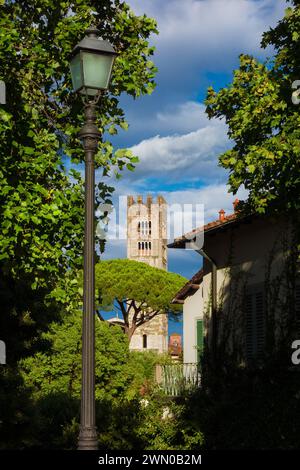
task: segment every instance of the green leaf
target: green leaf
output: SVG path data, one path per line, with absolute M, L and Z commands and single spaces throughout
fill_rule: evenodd
M 127 162 L 126 167 L 129 171 L 134 171 L 135 168 L 134 165 L 130 164 L 132 163 L 128 163 Z
M 121 122 L 120 125 L 120 127 L 126 131 L 127 131 L 129 127 L 128 123 L 124 121 L 125 122 Z
M 30 155 L 34 153 L 35 151 L 35 149 L 31 147 L 24 147 L 23 150 L 24 148 L 24 153 L 28 155 Z

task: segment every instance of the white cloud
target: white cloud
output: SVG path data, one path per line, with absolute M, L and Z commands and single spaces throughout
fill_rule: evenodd
M 159 135 L 146 139 L 135 145 L 130 149 L 141 159 L 132 178 L 155 178 L 164 176 L 166 181 L 178 182 L 187 180 L 191 181 L 218 178 L 222 174 L 218 166 L 218 155 L 228 147 L 229 143 L 226 132 L 226 125 L 222 122 L 215 120 L 210 122 L 204 114 L 204 106 L 193 102 L 188 102 L 178 107 L 178 112 L 168 113 L 159 113 L 157 118 L 162 128 L 180 132 L 191 131 L 181 135 L 177 133 L 163 137 Z
M 159 114 L 157 118 L 160 122 L 163 130 L 174 129 L 179 132 L 188 131 L 187 133 L 168 135 L 163 137 L 158 135 L 142 141 L 130 149 L 141 158 L 134 172 L 125 171 L 122 179 L 116 182 L 115 198 L 122 195 L 135 194 L 159 193 L 163 195 L 169 204 L 205 204 L 205 221 L 210 220 L 218 217 L 218 211 L 222 208 L 228 212 L 232 211 L 233 196 L 228 194 L 226 184 L 228 172 L 218 166 L 218 156 L 232 145 L 227 136 L 227 127 L 223 121 L 215 120 L 209 121 L 204 112 L 204 105 L 190 101 L 179 105 Z M 240 199 L 247 197 L 245 192 L 241 191 Z M 173 186 L 174 190 L 168 190 Z
M 204 219 L 205 223 L 218 219 L 220 209 L 224 209 L 227 215 L 233 212 L 233 203 L 236 198 L 243 200 L 247 198 L 247 191 L 242 187 L 235 196 L 228 192 L 228 187 L 224 184 L 211 184 L 198 189 L 162 192 L 162 194 L 165 198 L 168 204 L 170 205 L 178 203 L 183 204 L 192 204 L 196 207 L 196 204 L 204 204 Z
M 158 53 L 162 52 L 169 67 L 168 57 L 174 59 L 174 66 L 185 63 L 193 56 L 193 60 L 199 64 L 220 70 L 220 64 L 226 69 L 231 67 L 233 56 L 243 52 L 258 53 L 262 33 L 274 25 L 282 17 L 286 2 L 282 0 L 172 0 L 161 2 L 161 0 L 128 0 L 135 12 L 147 14 L 157 19 L 160 35 L 153 39 L 158 48 Z M 184 80 L 186 71 L 182 68 L 180 78 Z
M 168 135 L 176 133 L 182 134 L 196 130 L 207 125 L 209 121 L 205 112 L 206 106 L 199 102 L 188 100 L 188 101 L 176 103 L 168 104 L 163 108 L 156 109 L 154 113 L 145 114 L 142 119 L 138 111 L 136 114 L 134 108 L 129 109 L 127 116 L 131 128 L 137 136 L 140 130 L 147 129 L 147 134 L 154 135 L 158 133 L 161 135 Z M 155 99 L 155 95 L 153 95 L 153 99 Z
M 170 191 L 159 191 L 159 195 L 163 195 L 168 205 L 168 236 L 171 240 L 198 227 L 203 225 L 208 222 L 218 219 L 220 209 L 224 209 L 227 215 L 233 212 L 233 202 L 235 198 L 244 199 L 247 197 L 247 192 L 242 188 L 236 196 L 229 194 L 225 183 L 218 185 L 211 185 L 192 190 Z M 110 215 L 111 221 L 109 224 L 108 238 L 113 245 L 120 239 L 123 243 L 127 235 L 127 229 L 126 217 L 127 205 L 121 205 L 116 196 L 114 199 L 115 208 L 115 212 Z M 142 194 L 144 201 L 146 200 L 146 193 Z M 119 232 L 115 229 L 122 228 Z M 115 222 L 121 221 L 121 225 Z M 134 191 L 130 191 L 131 196 Z
M 156 123 L 161 132 L 168 131 L 172 133 L 186 133 L 198 130 L 199 128 L 207 126 L 209 122 L 205 112 L 205 105 L 192 101 L 188 101 L 180 104 L 169 106 L 163 111 L 158 111 L 156 118 Z M 214 121 L 210 121 L 210 125 L 214 125 Z
M 247 199 L 247 191 L 241 187 L 238 193 L 234 196 L 228 193 L 228 189 L 225 184 L 213 184 L 195 190 L 163 191 L 158 193 L 163 195 L 169 207 L 178 205 L 178 214 L 182 205 L 192 205 L 193 209 L 184 214 L 185 225 L 180 233 L 176 233 L 175 238 L 202 224 L 191 224 L 195 219 L 195 213 L 196 205 L 204 205 L 204 224 L 218 219 L 220 209 L 224 209 L 227 215 L 233 213 L 233 203 L 235 198 L 242 200 Z M 171 269 L 189 276 L 196 270 L 196 264 L 201 261 L 189 251 L 185 252 L 176 250 L 169 252 Z M 109 240 L 107 244 L 105 252 L 101 259 L 122 258 L 126 257 L 126 240 Z M 172 242 L 174 237 L 174 228 L 171 227 L 170 232 L 171 237 L 169 241 Z M 126 194 L 135 194 L 134 188 L 130 188 Z M 185 271 L 181 271 L 184 266 Z
M 149 177 L 166 172 L 165 178 L 170 180 L 174 176 L 173 172 L 176 171 L 176 177 L 179 171 L 182 177 L 189 175 L 198 179 L 202 176 L 196 171 L 199 170 L 207 174 L 208 167 L 215 167 L 215 162 L 211 162 L 212 157 L 215 157 L 215 152 L 211 152 L 219 143 L 219 138 L 222 134 L 211 127 L 206 127 L 188 134 L 163 137 L 157 136 L 143 141 L 137 145 L 132 147 L 132 151 L 140 157 L 141 165 L 137 170 L 137 174 L 145 174 Z
M 229 215 L 233 210 L 232 204 L 235 196 L 228 194 L 226 185 L 227 173 L 218 166 L 218 156 L 231 145 L 227 137 L 225 123 L 217 121 L 208 121 L 204 112 L 204 105 L 196 102 L 197 97 L 205 95 L 205 88 L 214 81 L 216 86 L 222 86 L 238 63 L 237 57 L 241 53 L 249 53 L 259 57 L 270 55 L 271 51 L 260 51 L 260 42 L 262 33 L 275 25 L 282 16 L 287 4 L 284 0 L 126 0 L 136 13 L 155 17 L 158 21 L 159 35 L 152 40 L 157 48 L 154 60 L 159 67 L 158 86 L 153 95 L 134 102 L 127 100 L 125 104 L 126 114 L 131 125 L 129 133 L 130 144 L 139 142 L 131 148 L 140 157 L 141 161 L 133 173 L 128 172 L 121 181 L 116 182 L 116 195 L 137 194 L 150 192 L 155 186 L 155 193 L 163 194 L 168 203 L 204 204 L 206 222 L 217 219 L 219 210 L 223 208 Z M 125 250 L 124 243 L 114 242 L 109 256 L 124 256 Z M 175 184 L 190 185 L 194 184 L 199 189 L 189 189 L 164 191 L 165 186 Z M 176 259 L 176 271 L 187 254 L 173 250 L 170 258 Z M 241 189 L 236 197 L 243 199 L 247 197 L 246 191 Z M 200 182 L 206 182 L 205 186 L 199 188 Z M 159 184 L 151 185 L 156 180 Z
M 166 135 L 168 123 L 163 117 L 164 113 L 171 117 L 172 105 L 180 103 L 194 101 L 205 96 L 207 87 L 211 85 L 218 89 L 230 82 L 233 69 L 238 68 L 238 56 L 242 53 L 249 53 L 262 59 L 273 54 L 272 50 L 262 51 L 260 47 L 262 33 L 275 25 L 283 15 L 286 4 L 285 0 L 139 0 L 127 0 L 135 12 L 152 16 L 158 20 L 159 35 L 151 38 L 156 47 L 154 61 L 158 66 L 157 87 L 153 95 L 144 97 L 138 101 L 121 98 L 131 128 L 124 139 L 130 145 L 137 142 L 136 135 L 141 140 L 155 134 Z M 174 127 L 173 132 L 189 132 L 198 128 L 177 129 L 177 123 L 170 119 Z M 186 122 L 192 122 L 188 117 Z

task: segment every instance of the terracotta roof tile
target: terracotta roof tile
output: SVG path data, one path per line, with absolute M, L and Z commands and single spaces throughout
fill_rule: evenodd
M 202 232 L 206 233 L 215 228 L 226 225 L 228 223 L 230 223 L 238 219 L 238 213 L 233 213 L 227 216 L 224 216 L 223 220 L 220 220 L 220 219 L 210 222 L 203 226 L 192 230 L 192 231 L 187 233 L 180 237 L 174 239 L 174 242 L 168 245 L 170 247 L 176 247 L 176 245 L 182 243 L 180 242 L 192 241 L 192 240 L 198 233 Z
M 183 301 L 191 292 L 195 292 L 195 285 L 200 285 L 202 281 L 204 272 L 203 273 L 203 269 L 202 269 L 196 273 L 178 292 L 172 301 L 172 303 L 182 303 L 177 301 Z

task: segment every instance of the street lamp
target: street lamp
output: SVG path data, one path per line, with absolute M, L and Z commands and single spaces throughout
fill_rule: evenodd
M 85 117 L 86 121 L 79 134 L 85 150 L 85 226 L 84 249 L 84 283 L 82 337 L 82 382 L 80 430 L 78 442 L 78 450 L 97 450 L 97 435 L 95 417 L 95 303 L 94 280 L 95 276 L 94 259 L 95 246 L 94 241 L 94 221 L 95 187 L 94 155 L 97 150 L 100 134 L 96 125 L 96 106 L 102 93 L 108 88 L 110 80 L 113 64 L 116 54 L 112 46 L 106 41 L 98 38 L 99 32 L 96 28 L 91 28 L 86 31 L 86 36 L 72 51 L 70 67 L 74 91 L 80 93 L 84 100 Z

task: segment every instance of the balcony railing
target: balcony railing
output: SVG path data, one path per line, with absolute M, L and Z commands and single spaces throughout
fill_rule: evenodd
M 156 367 L 156 382 L 165 393 L 169 396 L 181 396 L 187 392 L 191 392 L 198 388 L 201 384 L 201 376 L 200 372 L 199 365 L 195 363 L 174 363 L 176 364 L 158 365 Z

